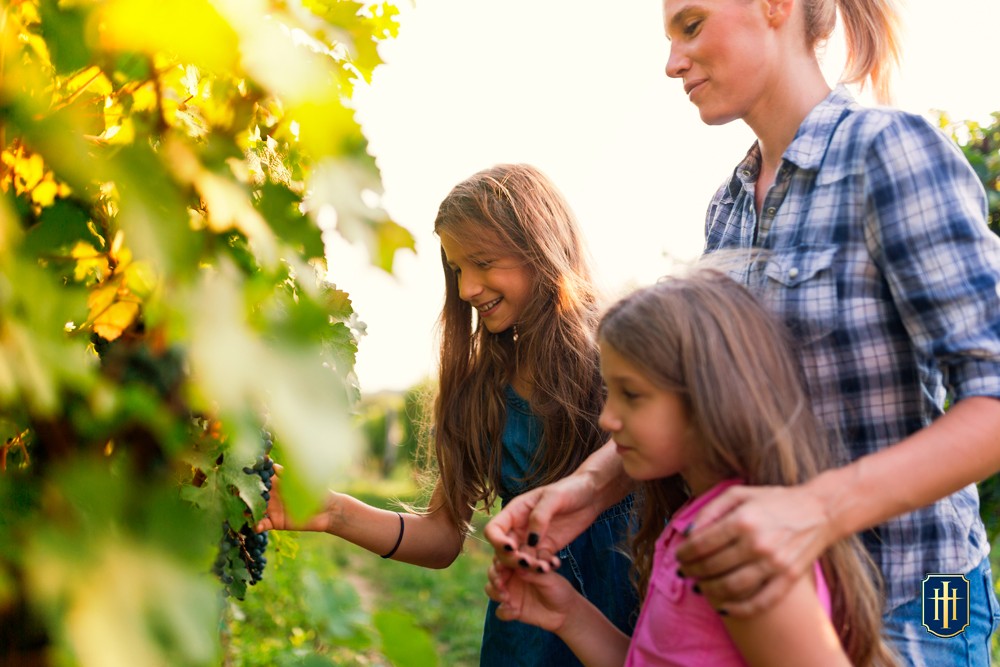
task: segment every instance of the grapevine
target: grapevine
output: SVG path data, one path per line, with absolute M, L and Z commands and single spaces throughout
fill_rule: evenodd
M 399 250 L 413 250 L 414 240 L 381 206 L 379 172 L 350 102 L 356 82 L 368 82 L 380 60 L 376 44 L 397 34 L 392 3 L 324 2 L 68 2 L 20 0 L 0 4 L 0 354 L 0 665 L 75 666 L 145 664 L 198 667 L 220 664 L 219 614 L 230 608 L 219 599 L 219 589 L 240 600 L 265 571 L 268 536 L 252 531 L 269 494 L 273 466 L 257 432 L 266 414 L 288 460 L 313 460 L 308 475 L 287 478 L 291 498 L 313 495 L 355 455 L 360 444 L 348 417 L 360 391 L 354 365 L 361 325 L 349 295 L 328 284 L 327 234 L 349 230 L 388 273 Z M 326 437 L 343 444 L 328 457 L 311 457 L 312 446 Z
M 218 554 L 213 565 L 213 572 L 223 584 L 224 595 L 243 599 L 245 595 L 246 585 L 252 586 L 262 580 L 267 560 L 265 553 L 268 543 L 268 531 L 257 533 L 249 522 L 245 522 L 236 530 L 228 521 L 224 521 Z M 274 440 L 268 430 L 262 430 L 263 452 L 252 465 L 242 468 L 245 474 L 259 476 L 262 486 L 261 495 L 265 501 L 269 500 L 273 477 L 275 473 L 273 460 L 269 457 Z

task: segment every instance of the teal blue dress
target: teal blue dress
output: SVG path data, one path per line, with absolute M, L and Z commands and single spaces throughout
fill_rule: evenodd
M 630 561 L 618 550 L 624 547 L 628 532 L 632 499 L 628 498 L 604 512 L 585 532 L 557 554 L 563 563 L 557 572 L 571 582 L 577 590 L 596 606 L 619 628 L 630 635 L 638 613 L 638 600 L 629 578 Z M 481 667 L 562 667 L 582 664 L 556 635 L 536 627 L 515 621 L 502 621 L 495 616 L 497 603 L 489 601 L 486 615 L 480 661 Z M 543 429 L 541 420 L 531 412 L 528 402 L 508 387 L 505 394 L 507 414 L 502 440 L 503 448 L 500 495 L 503 504 L 529 488 L 524 480 L 530 476 L 532 459 L 541 441 Z

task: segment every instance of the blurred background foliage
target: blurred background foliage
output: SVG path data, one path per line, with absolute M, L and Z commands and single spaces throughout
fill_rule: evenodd
M 380 63 L 376 43 L 395 36 L 397 9 L 390 3 L 341 0 L 8 0 L 0 6 L 0 450 L 0 663 L 20 665 L 214 665 L 229 660 L 223 640 L 237 604 L 210 573 L 225 520 L 234 526 L 259 516 L 264 506 L 260 479 L 242 471 L 262 454 L 262 428 L 274 436 L 276 457 L 286 464 L 285 489 L 291 512 L 303 517 L 326 486 L 343 481 L 362 450 L 354 411 L 360 394 L 353 361 L 364 325 L 325 259 L 325 236 L 335 233 L 366 247 L 373 263 L 390 272 L 397 252 L 413 248 L 413 238 L 380 207 L 381 179 L 351 106 L 352 91 Z M 362 641 L 332 590 L 322 594 L 332 639 L 351 647 Z M 228 587 L 238 598 L 246 595 L 246 577 Z M 401 625 L 391 617 L 375 622 L 376 631 Z M 308 652 L 293 655 L 311 665 Z
M 1000 234 L 1000 110 L 991 113 L 991 121 L 985 124 L 976 121 L 966 120 L 955 121 L 943 112 L 935 112 L 940 128 L 946 131 L 959 146 L 984 185 L 988 200 L 988 223 L 994 234 Z

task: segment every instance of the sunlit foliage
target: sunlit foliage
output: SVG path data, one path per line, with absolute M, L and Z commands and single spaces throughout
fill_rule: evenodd
M 261 515 L 260 479 L 241 470 L 260 453 L 262 426 L 273 433 L 290 507 L 301 516 L 312 509 L 305 501 L 347 469 L 358 439 L 349 414 L 359 392 L 353 368 L 361 322 L 348 295 L 336 288 L 337 267 L 326 267 L 324 236 L 338 233 L 366 247 L 374 262 L 390 272 L 397 250 L 413 248 L 413 238 L 379 207 L 380 177 L 350 105 L 352 91 L 380 63 L 376 42 L 395 36 L 397 11 L 391 4 L 331 0 L 6 0 L 0 7 L 0 444 L 0 662 L 8 664 L 123 666 L 220 664 L 220 583 L 209 574 L 222 524 Z

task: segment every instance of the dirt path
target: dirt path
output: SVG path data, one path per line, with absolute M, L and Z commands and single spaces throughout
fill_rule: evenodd
M 370 615 L 376 610 L 376 606 L 377 594 L 369 579 L 360 574 L 362 567 L 361 556 L 352 556 L 349 560 L 348 566 L 344 568 L 342 575 L 352 586 L 359 596 L 360 606 L 364 612 Z

